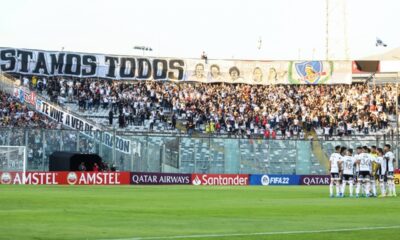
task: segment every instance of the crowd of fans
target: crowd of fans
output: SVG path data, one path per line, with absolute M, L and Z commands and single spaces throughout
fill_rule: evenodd
M 48 118 L 34 111 L 29 110 L 27 106 L 19 102 L 19 100 L 11 95 L 0 91 L 0 127 L 4 127 L 35 128 L 44 128 L 49 129 L 60 128 L 61 126 L 56 123 L 52 121 Z
M 28 169 L 45 169 L 48 165 L 48 156 L 53 152 L 62 150 L 76 152 L 95 153 L 99 152 L 99 143 L 93 139 L 85 136 L 74 130 L 63 129 L 62 125 L 43 115 L 31 109 L 25 104 L 21 103 L 19 98 L 0 90 L 0 146 L 28 146 L 27 151 L 27 159 Z M 23 85 L 34 89 L 41 93 L 57 93 L 47 89 L 46 79 L 42 79 L 34 77 L 30 79 L 26 78 L 21 81 Z
M 133 124 L 144 124 L 146 119 L 150 126 L 150 131 L 155 121 L 164 122 L 175 129 L 178 120 L 184 124 L 189 134 L 197 131 L 213 134 L 227 133 L 231 135 L 250 136 L 258 135 L 267 138 L 272 138 L 279 134 L 282 138 L 303 137 L 305 132 L 310 131 L 314 128 L 319 129 L 328 137 L 334 135 L 365 134 L 388 128 L 389 124 L 389 116 L 395 114 L 396 101 L 399 97 L 393 84 L 380 85 L 364 84 L 340 85 L 275 85 L 265 86 L 238 84 L 214 84 L 137 81 L 125 82 L 94 79 L 50 79 L 41 81 L 40 91 L 45 90 L 51 99 L 62 104 L 67 101 L 77 103 L 81 112 L 96 112 L 100 109 L 107 110 L 110 125 L 117 116 L 120 128 Z

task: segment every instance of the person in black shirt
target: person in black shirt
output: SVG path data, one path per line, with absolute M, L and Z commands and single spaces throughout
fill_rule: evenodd
M 84 163 L 85 162 L 81 162 L 81 163 L 78 168 L 79 171 L 86 171 L 86 167 Z

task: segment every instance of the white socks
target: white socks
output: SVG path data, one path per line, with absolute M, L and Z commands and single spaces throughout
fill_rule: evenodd
M 394 182 L 394 180 L 392 179 L 390 180 L 388 180 L 388 191 L 389 195 L 394 195 L 394 196 L 398 195 L 396 193 L 396 188 Z
M 350 195 L 352 198 L 353 194 L 353 181 L 350 181 L 349 185 Z
M 380 187 L 381 195 L 386 196 L 386 195 L 385 183 L 384 182 L 380 182 Z
M 336 187 L 336 196 L 339 196 L 340 194 L 340 189 L 339 182 L 337 182 L 335 183 Z
M 359 195 L 361 187 L 361 185 L 360 181 L 357 182 L 356 191 L 356 195 Z
M 376 196 L 377 192 L 376 185 L 376 181 L 374 180 L 372 180 L 372 191 L 374 196 Z
M 370 192 L 370 183 L 368 180 L 365 185 L 365 192 L 366 196 L 369 196 Z
M 344 180 L 342 184 L 342 188 L 341 192 L 343 195 L 344 197 L 345 193 L 346 185 L 348 182 L 349 186 L 349 193 L 351 198 L 353 195 L 353 181 L 346 181 Z
M 348 181 L 344 180 L 343 181 L 341 188 L 341 191 L 344 197 L 345 192 L 346 182 Z

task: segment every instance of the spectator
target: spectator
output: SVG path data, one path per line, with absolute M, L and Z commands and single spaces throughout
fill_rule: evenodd
M 113 119 L 114 115 L 112 110 L 109 111 L 109 117 L 108 115 L 109 120 L 109 124 L 111 127 L 113 123 Z
M 150 126 L 149 131 L 158 123 L 164 124 L 174 112 L 177 121 L 193 124 L 188 132 L 205 132 L 207 123 L 215 122 L 214 131 L 224 133 L 233 136 L 262 136 L 266 129 L 278 131 L 281 137 L 298 137 L 305 131 L 321 130 L 322 134 L 328 136 L 367 133 L 384 130 L 389 127 L 389 117 L 395 113 L 396 97 L 395 85 L 391 84 L 372 86 L 365 84 L 339 85 L 281 85 L 255 86 L 243 84 L 226 84 L 222 83 L 208 84 L 201 83 L 145 82 L 134 82 L 110 81 L 94 79 L 63 80 L 47 79 L 47 95 L 52 96 L 58 96 L 63 85 L 69 89 L 73 89 L 72 101 L 77 103 L 84 112 L 95 109 L 97 104 L 103 104 L 103 108 L 116 114 L 122 113 L 125 122 L 124 127 L 131 125 L 134 118 L 142 127 L 147 119 Z M 200 78 L 205 78 L 204 71 L 205 64 L 201 63 L 196 66 L 195 77 Z M 82 104 L 82 96 L 88 100 L 87 104 Z
M 78 166 L 78 170 L 81 171 L 86 171 L 86 167 L 84 162 L 80 162 L 82 163 Z
M 10 95 L 0 91 L 0 127 L 8 127 L 31 128 L 43 128 L 50 129 L 61 128 L 58 124 L 45 116 L 31 110 L 25 105 L 19 102 L 19 99 Z
M 98 172 L 99 171 L 99 167 L 97 163 L 94 163 L 93 170 L 94 172 Z

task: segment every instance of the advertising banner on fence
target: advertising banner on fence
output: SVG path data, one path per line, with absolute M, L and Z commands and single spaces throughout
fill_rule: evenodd
M 128 80 L 183 81 L 207 83 L 223 82 L 228 83 L 241 83 L 267 85 L 274 84 L 337 84 L 342 83 L 351 84 L 352 78 L 352 61 L 267 61 L 245 60 L 211 60 L 205 61 L 201 59 L 167 58 L 101 54 L 21 49 L 0 47 L 0 67 L 2 72 L 14 73 L 25 75 L 52 76 L 61 76 L 87 78 L 104 78 L 118 80 Z
M 330 183 L 330 176 L 328 175 L 302 175 L 300 178 L 300 185 L 329 185 Z
M 41 185 L 123 185 L 130 184 L 130 172 L 26 172 L 24 177 L 22 172 L 0 172 L 0 184 L 18 184 Z
M 164 185 L 185 184 L 187 184 L 185 185 L 191 184 L 191 174 L 187 174 L 165 173 L 145 173 L 133 172 L 132 171 L 130 181 L 131 179 L 131 184 L 135 184 Z
M 248 185 L 249 183 L 249 175 L 247 174 L 192 174 L 192 184 L 195 185 L 235 185 L 239 186 Z
M 255 174 L 251 174 L 250 177 L 249 184 L 252 185 L 261 185 L 265 186 L 272 185 L 299 185 L 300 180 L 300 176 L 298 175 L 279 175 Z
M 395 174 L 395 178 L 394 181 L 395 179 L 395 184 L 399 185 L 400 183 L 400 174 Z

